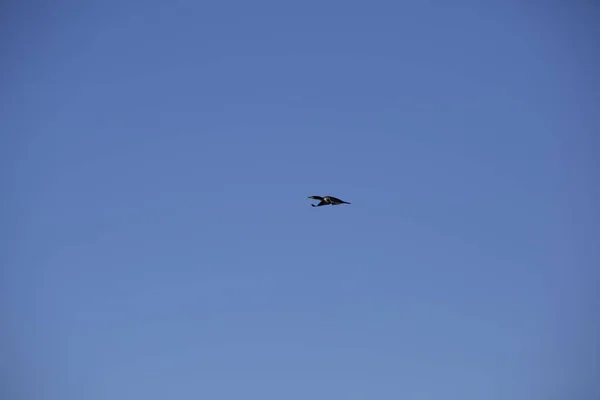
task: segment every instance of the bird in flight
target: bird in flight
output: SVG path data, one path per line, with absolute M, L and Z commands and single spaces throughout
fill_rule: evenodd
M 313 204 L 310 205 L 313 207 L 328 205 L 350 204 L 352 204 L 331 196 L 323 196 L 325 197 L 317 196 L 310 196 L 307 198 L 321 201 L 317 205 Z

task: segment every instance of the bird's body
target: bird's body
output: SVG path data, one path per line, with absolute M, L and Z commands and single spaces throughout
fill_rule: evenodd
M 323 196 L 325 197 L 317 196 L 309 196 L 308 198 L 321 201 L 316 205 L 311 203 L 311 206 L 315 207 L 327 205 L 352 204 L 344 201 L 332 196 Z

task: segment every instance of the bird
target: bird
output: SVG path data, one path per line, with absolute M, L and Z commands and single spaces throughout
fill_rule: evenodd
M 319 200 L 320 201 L 317 205 L 313 204 L 310 205 L 313 207 L 317 207 L 327 205 L 352 204 L 344 201 L 332 196 L 323 196 L 325 197 L 317 196 L 308 196 L 309 199 Z

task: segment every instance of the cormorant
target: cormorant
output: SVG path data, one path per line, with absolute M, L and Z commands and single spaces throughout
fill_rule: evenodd
M 316 205 L 311 203 L 311 206 L 315 207 L 327 205 L 352 204 L 351 203 L 343 201 L 339 199 L 332 196 L 323 196 L 325 197 L 317 196 L 309 196 L 308 198 L 321 201 Z

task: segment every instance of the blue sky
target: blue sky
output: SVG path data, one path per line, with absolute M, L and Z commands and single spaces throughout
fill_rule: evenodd
M 13 398 L 74 399 L 413 399 L 510 400 L 592 398 L 600 389 L 591 379 L 598 371 L 598 321 L 592 311 L 598 305 L 598 173 L 600 62 L 598 7 L 573 4 L 530 6 L 516 2 L 444 1 L 354 2 L 170 2 L 125 0 L 100 2 L 12 2 L 2 7 L 0 30 L 3 53 L 0 100 L 2 319 L 6 321 L 0 346 L 3 385 Z M 312 208 L 307 195 L 338 196 L 352 205 Z

